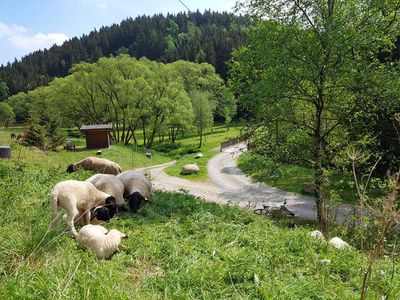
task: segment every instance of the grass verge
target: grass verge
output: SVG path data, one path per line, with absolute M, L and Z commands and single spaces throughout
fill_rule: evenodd
M 121 218 L 105 226 L 110 229 L 116 228 L 129 235 L 129 239 L 123 241 L 123 249 L 110 260 L 97 260 L 94 255 L 78 246 L 63 222 L 57 230 L 49 229 L 50 219 L 49 192 L 58 181 L 73 178 L 82 180 L 90 176 L 90 172 L 80 172 L 67 175 L 62 169 L 49 168 L 38 169 L 17 161 L 9 160 L 0 163 L 0 208 L 2 212 L 0 238 L 0 299 L 190 299 L 358 299 L 367 257 L 353 249 L 338 251 L 321 242 L 313 240 L 308 236 L 309 228 L 303 227 L 291 230 L 239 209 L 207 203 L 185 194 L 155 193 L 151 204 L 142 208 L 137 215 L 124 214 Z M 379 262 L 374 269 L 369 294 L 372 299 L 382 298 L 395 299 L 400 295 L 400 273 L 387 259 Z

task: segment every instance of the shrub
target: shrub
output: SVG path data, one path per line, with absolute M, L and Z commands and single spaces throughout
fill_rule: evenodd
M 158 144 L 154 147 L 154 151 L 155 150 L 159 152 L 167 153 L 180 148 L 184 146 L 180 143 L 163 142 L 163 143 Z
M 27 133 L 24 143 L 29 146 L 43 147 L 45 145 L 46 135 L 46 131 L 44 127 L 38 124 L 34 123 L 32 123 L 29 127 Z

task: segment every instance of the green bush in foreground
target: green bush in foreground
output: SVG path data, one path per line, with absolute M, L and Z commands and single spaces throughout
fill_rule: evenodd
M 69 178 L 82 179 L 89 177 L 90 172 L 80 172 L 67 175 L 60 169 L 31 169 L 26 165 L 10 161 L 0 163 L 0 208 L 2 212 L 0 238 L 0 299 L 190 299 L 357 299 L 367 258 L 353 249 L 341 252 L 308 237 L 308 228 L 287 229 L 284 223 L 275 224 L 236 208 L 206 203 L 189 195 L 157 192 L 152 199 L 152 203 L 142 208 L 137 215 L 126 214 L 106 225 L 107 229 L 116 228 L 129 235 L 129 239 L 123 241 L 122 251 L 109 260 L 98 260 L 89 252 L 78 247 L 63 221 L 57 231 L 49 228 L 50 218 L 49 193 L 56 182 Z M 394 299 L 400 295 L 400 274 L 388 260 L 379 262 L 374 270 L 369 293 L 371 299 L 381 298 Z

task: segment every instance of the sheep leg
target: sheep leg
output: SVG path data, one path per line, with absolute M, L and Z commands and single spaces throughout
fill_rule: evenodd
M 86 225 L 90 224 L 90 218 L 91 214 L 90 213 L 90 209 L 86 211 L 83 216 L 83 223 Z
M 72 207 L 74 208 L 71 208 L 66 211 L 67 213 L 67 222 L 70 227 L 72 232 L 75 237 L 78 235 L 77 231 L 76 231 L 74 223 L 77 216 L 79 216 L 79 212 L 77 208 L 76 207 Z

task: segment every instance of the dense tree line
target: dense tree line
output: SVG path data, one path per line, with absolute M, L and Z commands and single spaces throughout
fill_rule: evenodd
M 79 38 L 75 37 L 65 42 L 60 46 L 54 46 L 49 49 L 40 50 L 26 56 L 21 59 L 0 67 L 0 80 L 6 83 L 12 96 L 21 91 L 32 90 L 37 87 L 45 85 L 55 77 L 65 77 L 72 65 L 82 61 L 89 62 L 95 62 L 101 57 L 125 53 L 137 58 L 146 57 L 151 60 L 166 62 L 171 62 L 179 59 L 200 62 L 207 62 L 213 65 L 218 73 L 225 79 L 227 70 L 226 62 L 229 60 L 231 51 L 243 44 L 248 31 L 249 22 L 246 18 L 227 13 L 220 13 L 207 11 L 203 13 L 197 12 L 190 13 L 180 13 L 176 15 L 167 15 L 141 16 L 134 19 L 130 18 L 123 21 L 119 24 L 103 27 Z
M 221 114 L 227 110 L 232 112 L 231 119 L 235 111 L 235 104 L 223 81 L 211 64 L 180 61 L 166 64 L 142 58 L 138 60 L 122 53 L 116 57 L 101 58 L 95 63 L 82 62 L 73 66 L 69 76 L 54 79 L 46 86 L 39 87 L 27 93 L 21 92 L 8 98 L 4 103 L 12 108 L 18 121 L 28 119 L 33 123 L 51 131 L 53 139 L 57 140 L 57 129 L 61 126 L 75 126 L 79 127 L 83 124 L 100 124 L 111 123 L 113 128 L 111 136 L 114 142 L 127 144 L 132 141 L 138 146 L 137 131 L 143 131 L 143 145 L 150 149 L 158 136 L 160 140 L 168 139 L 173 144 L 179 132 L 197 127 L 201 145 L 203 129 L 212 125 L 214 115 Z

